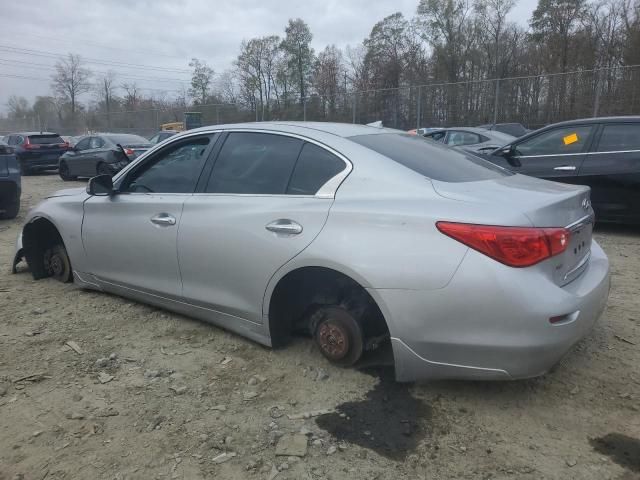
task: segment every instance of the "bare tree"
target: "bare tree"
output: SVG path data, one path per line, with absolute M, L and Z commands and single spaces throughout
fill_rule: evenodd
M 73 119 L 75 117 L 78 101 L 78 96 L 89 91 L 91 87 L 89 80 L 91 75 L 90 71 L 84 67 L 81 57 L 78 55 L 69 53 L 66 58 L 59 61 L 55 64 L 56 73 L 52 75 L 52 88 L 56 94 L 65 99 L 70 103 L 70 112 Z
M 215 71 L 204 62 L 194 57 L 188 65 L 193 68 L 191 83 L 191 87 L 189 90 L 189 95 L 193 98 L 196 104 L 202 105 L 206 104 L 209 97 Z
M 285 30 L 286 36 L 282 42 L 281 47 L 286 53 L 287 58 L 289 65 L 289 71 L 295 74 L 299 90 L 300 105 L 302 104 L 306 95 L 306 87 L 310 77 L 313 64 L 314 53 L 310 45 L 313 36 L 308 25 L 301 18 L 296 19 L 290 19 L 288 24 Z
M 99 101 L 104 107 L 107 119 L 107 127 L 111 129 L 111 114 L 113 106 L 115 92 L 117 88 L 116 81 L 116 75 L 114 71 L 110 70 L 101 77 L 95 86 L 96 91 Z

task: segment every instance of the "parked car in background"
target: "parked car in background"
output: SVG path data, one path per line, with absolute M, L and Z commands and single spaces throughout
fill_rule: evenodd
M 61 138 L 70 146 L 68 147 L 73 147 L 77 142 L 80 139 L 84 137 L 82 136 L 61 136 Z
M 82 137 L 73 148 L 62 156 L 59 161 L 59 175 L 64 180 L 73 180 L 79 177 L 90 177 L 102 174 L 114 175 L 131 161 L 151 147 L 149 141 L 141 136 L 129 134 L 96 134 Z
M 18 159 L 22 175 L 28 175 L 38 171 L 54 169 L 58 168 L 58 161 L 61 155 L 68 151 L 69 146 L 57 133 L 43 132 L 21 132 L 19 133 L 13 133 L 7 136 L 7 144 L 13 148 Z
M 162 130 L 157 133 L 149 139 L 149 144 L 154 145 L 163 141 L 180 132 L 176 130 Z
M 524 136 L 485 156 L 490 161 L 518 173 L 565 183 L 591 186 L 591 201 L 599 221 L 640 224 L 640 116 L 618 117 L 594 118 L 562 122 L 548 126 Z
M 492 151 L 499 147 L 512 141 L 515 137 L 495 131 L 491 131 L 474 127 L 465 127 L 453 128 L 448 128 L 434 129 L 422 135 L 424 138 L 445 144 L 452 147 L 462 147 L 473 152 L 487 150 Z
M 391 343 L 398 381 L 433 378 L 515 379 L 541 375 L 559 361 L 593 326 L 606 304 L 609 288 L 609 260 L 592 237 L 592 214 L 587 187 L 565 185 L 514 174 L 468 153 L 395 130 L 351 124 L 300 122 L 267 122 L 207 127 L 178 134 L 133 162 L 116 176 L 102 175 L 92 178 L 86 188 L 63 190 L 31 209 L 17 246 L 13 267 L 25 257 L 33 276 L 76 282 L 80 287 L 110 292 L 201 318 L 269 346 L 284 346 L 295 332 L 311 335 L 324 356 L 338 365 L 354 365 L 364 352 Z
M 481 125 L 477 128 L 482 128 L 488 130 L 500 132 L 516 137 L 520 137 L 532 132 L 519 123 L 501 123 L 499 124 L 491 124 Z
M 19 162 L 12 148 L 3 143 L 0 146 L 0 219 L 12 219 L 16 217 L 20 208 L 21 186 L 21 179 Z
M 406 132 L 412 135 L 423 135 L 432 131 L 437 130 L 440 128 L 428 127 L 423 127 L 425 128 L 414 129 L 408 130 L 410 131 Z

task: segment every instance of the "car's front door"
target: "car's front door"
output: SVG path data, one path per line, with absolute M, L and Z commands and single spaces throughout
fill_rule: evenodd
M 333 201 L 333 192 L 321 190 L 330 179 L 347 172 L 348 163 L 332 151 L 297 137 L 278 134 L 236 131 L 228 133 L 215 160 L 210 176 L 202 187 L 201 193 L 197 193 L 185 202 L 178 242 L 178 250 L 185 301 L 205 308 L 214 320 L 231 329 L 242 328 L 238 318 L 257 324 L 261 324 L 263 299 L 268 282 L 277 270 L 306 247 L 322 229 Z
M 170 144 L 135 166 L 116 182 L 114 195 L 108 196 L 95 196 L 86 200 L 82 236 L 90 271 L 106 288 L 119 291 L 126 289 L 167 298 L 180 296 L 181 286 L 177 255 L 177 234 L 181 219 L 183 204 L 194 192 L 200 175 L 215 139 L 215 135 L 202 135 L 183 139 Z
M 640 122 L 630 123 L 606 123 L 602 125 L 597 143 L 588 154 L 579 173 L 580 181 L 591 187 L 591 200 L 597 216 L 612 221 L 619 221 L 630 220 L 636 222 L 640 221 Z
M 84 156 L 89 147 L 91 137 L 84 137 L 74 146 L 73 150 L 64 155 L 64 159 L 68 166 L 70 175 L 77 176 L 84 176 L 83 169 Z
M 578 183 L 578 173 L 585 157 L 585 153 L 592 139 L 596 124 L 588 124 L 587 125 L 561 126 L 544 131 L 539 134 L 514 143 L 514 148 L 512 152 L 513 159 L 521 165 L 506 164 L 506 166 L 515 172 L 536 177 L 568 183 Z

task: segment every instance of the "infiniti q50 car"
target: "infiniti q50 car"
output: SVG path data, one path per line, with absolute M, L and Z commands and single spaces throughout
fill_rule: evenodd
M 35 279 L 51 276 L 84 288 L 109 292 L 199 318 L 269 346 L 284 346 L 295 332 L 312 335 L 321 353 L 335 364 L 354 365 L 366 351 L 391 343 L 398 381 L 433 378 L 511 379 L 542 375 L 589 332 L 605 307 L 609 290 L 609 264 L 605 253 L 592 238 L 593 217 L 588 188 L 545 181 L 512 173 L 471 155 L 396 130 L 344 124 L 291 122 L 212 126 L 178 134 L 140 156 L 114 177 L 103 175 L 92 178 L 86 188 L 59 191 L 30 211 L 18 242 L 14 265 L 25 259 Z

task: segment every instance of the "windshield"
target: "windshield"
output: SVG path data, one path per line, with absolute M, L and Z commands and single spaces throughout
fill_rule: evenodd
M 512 173 L 476 156 L 438 144 L 429 141 L 421 137 L 407 134 L 375 134 L 349 137 L 349 139 L 361 145 L 387 157 L 424 176 L 435 180 L 447 182 L 463 182 L 493 179 L 511 175 Z
M 28 135 L 29 143 L 34 144 L 62 144 L 66 142 L 62 139 L 59 135 L 55 134 L 43 135 Z

